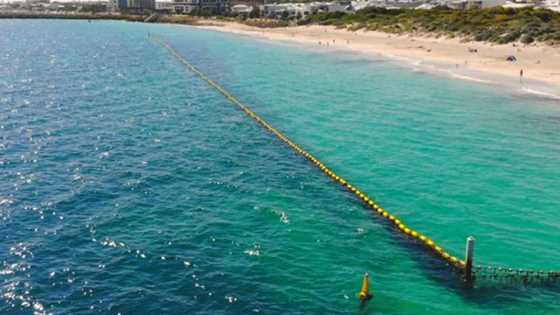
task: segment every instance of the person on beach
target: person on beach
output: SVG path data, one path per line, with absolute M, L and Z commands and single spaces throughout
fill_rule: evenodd
M 520 74 L 519 72 L 520 78 L 520 83 L 523 84 L 522 80 L 524 75 L 524 73 L 523 69 L 520 69 Z

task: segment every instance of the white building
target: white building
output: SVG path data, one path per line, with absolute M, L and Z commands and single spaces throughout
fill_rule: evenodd
M 312 14 L 319 12 L 351 12 L 351 6 L 333 2 L 312 2 L 310 3 L 283 3 L 265 4 L 263 7 L 263 15 L 275 18 L 304 18 Z
M 502 5 L 503 7 L 508 8 L 515 8 L 534 7 L 535 5 L 535 3 L 526 1 L 517 1 L 513 0 L 515 1 L 508 1 Z
M 363 9 L 369 7 L 382 7 L 390 9 L 393 8 L 416 8 L 426 4 L 430 1 L 427 0 L 356 0 L 351 2 L 353 11 L 355 11 Z
M 231 12 L 234 14 L 248 15 L 252 12 L 254 8 L 251 6 L 243 4 L 238 4 L 231 7 Z
M 156 1 L 155 5 L 155 9 L 158 11 L 162 11 L 173 12 L 173 2 L 169 1 Z
M 508 2 L 505 0 L 443 0 L 439 2 L 440 5 L 444 5 L 450 8 L 455 9 L 467 9 L 488 8 L 500 6 L 505 6 Z
M 487 8 L 499 6 L 504 6 L 502 5 L 506 4 L 506 0 L 482 0 L 482 8 Z
M 389 9 L 405 8 L 426 9 L 431 9 L 439 5 L 446 6 L 450 8 L 457 9 L 487 8 L 506 5 L 506 0 L 438 0 L 434 1 L 428 0 L 355 0 L 351 2 L 353 10 L 355 11 L 369 7 L 383 7 Z M 560 1 L 560 0 L 552 0 L 555 1 Z
M 223 12 L 226 10 L 228 4 L 228 0 L 173 0 L 173 12 L 177 14 L 188 14 L 194 12 L 201 14 L 207 13 L 208 14 L 215 14 Z
M 545 0 L 541 3 L 542 7 L 555 11 L 560 12 L 560 0 Z

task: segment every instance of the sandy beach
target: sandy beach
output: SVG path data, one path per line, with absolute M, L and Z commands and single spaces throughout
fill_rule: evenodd
M 399 36 L 381 32 L 363 31 L 354 32 L 329 26 L 321 26 L 317 25 L 263 29 L 233 22 L 213 21 L 205 20 L 199 27 L 207 29 L 244 35 L 268 40 L 290 42 L 314 46 L 327 51 L 341 50 L 386 57 L 404 62 L 414 67 L 455 78 L 508 86 L 531 93 L 554 97 L 560 95 L 560 47 L 554 47 L 541 44 L 533 45 L 512 44 L 498 45 L 479 42 L 462 42 L 458 39 L 440 38 L 406 35 Z M 516 61 L 507 61 L 507 56 L 514 56 Z M 523 78 L 519 78 L 522 70 Z

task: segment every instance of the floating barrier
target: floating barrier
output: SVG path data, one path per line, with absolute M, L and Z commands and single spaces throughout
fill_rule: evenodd
M 429 252 L 433 254 L 447 265 L 463 274 L 466 281 L 472 283 L 478 277 L 486 277 L 488 269 L 478 266 L 473 267 L 474 238 L 467 239 L 467 248 L 465 261 L 452 255 L 428 236 L 407 226 L 404 222 L 379 205 L 375 200 L 370 197 L 356 186 L 352 184 L 339 175 L 316 157 L 294 142 L 275 128 L 217 83 L 209 78 L 183 57 L 180 53 L 167 43 L 155 36 L 149 34 L 148 38 L 168 50 L 177 60 L 219 92 L 228 100 L 232 103 L 261 126 L 285 144 L 296 153 L 303 157 L 344 189 L 350 192 L 375 214 L 387 221 L 394 226 L 395 230 L 400 232 L 403 235 L 421 245 Z M 541 273 L 541 275 L 547 274 L 547 279 L 554 280 L 560 280 L 560 272 L 556 272 L 551 271 Z M 492 274 L 499 274 L 497 271 Z
M 487 283 L 517 284 L 532 285 L 543 285 L 555 283 L 560 281 L 560 272 L 556 271 L 533 270 L 527 269 L 515 269 L 506 267 L 486 266 L 477 265 L 473 267 L 473 281 L 475 281 L 482 284 Z
M 152 40 L 168 50 L 174 56 L 191 71 L 197 75 L 213 87 L 246 114 L 253 119 L 262 127 L 271 133 L 295 152 L 305 158 L 335 182 L 356 196 L 366 207 L 370 208 L 373 212 L 391 223 L 402 234 L 423 244 L 425 248 L 451 266 L 461 269 L 465 269 L 465 261 L 462 260 L 450 254 L 429 237 L 424 234 L 412 229 L 401 220 L 382 207 L 365 193 L 336 173 L 312 154 L 308 152 L 272 126 L 221 86 L 206 76 L 189 62 L 177 51 L 167 43 L 154 36 L 149 36 Z

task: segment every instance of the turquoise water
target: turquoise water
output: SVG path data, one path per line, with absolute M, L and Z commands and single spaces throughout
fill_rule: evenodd
M 560 139 L 560 103 L 532 98 L 494 87 L 462 82 L 412 71 L 385 60 L 252 40 L 247 38 L 178 26 L 112 22 L 1 20 L 0 31 L 0 314 L 533 314 L 558 314 L 560 310 L 560 287 L 489 284 L 466 290 L 434 259 L 389 228 L 353 198 L 247 118 L 210 87 L 180 65 L 167 51 L 145 39 L 148 32 L 164 38 L 211 78 L 216 80 L 276 127 L 370 195 L 412 227 L 432 237 L 454 255 L 462 256 L 467 235 L 476 235 L 476 263 L 538 269 L 560 269 L 559 243 Z M 363 307 L 356 298 L 363 272 L 370 271 L 375 298 Z

